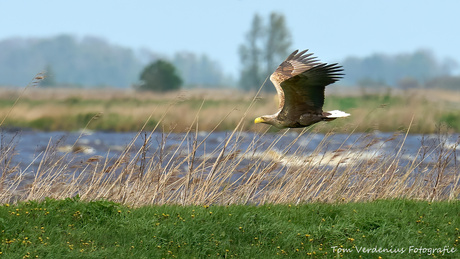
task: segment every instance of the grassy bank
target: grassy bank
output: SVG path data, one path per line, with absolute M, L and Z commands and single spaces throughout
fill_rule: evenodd
M 460 202 L 430 202 L 402 200 L 382 200 L 366 203 L 287 205 L 245 206 L 241 205 L 223 206 L 150 206 L 131 208 L 107 201 L 83 202 L 76 198 L 57 201 L 48 199 L 40 203 L 32 201 L 11 205 L 7 204 L 0 207 L 1 258 L 183 258 L 275 258 L 279 257 L 294 258 L 331 258 L 335 256 L 346 258 L 379 258 L 423 258 L 427 257 L 458 258 L 460 239 Z M 362 251 L 367 248 L 402 249 L 399 253 Z M 429 248 L 444 249 L 444 256 L 436 252 L 430 252 Z
M 17 90 L 1 89 L 0 102 L 0 118 L 7 117 L 2 127 L 23 127 L 49 131 L 62 130 L 77 130 L 85 127 L 91 119 L 95 118 L 87 127 L 93 130 L 124 131 L 138 131 L 147 120 L 147 129 L 152 129 L 159 121 L 164 131 L 185 132 L 190 126 L 198 113 L 200 130 L 206 131 L 217 130 L 233 130 L 245 113 L 256 93 L 248 93 L 226 90 L 213 90 L 205 91 L 195 90 L 162 94 L 115 90 L 74 90 L 30 88 L 23 93 Z M 460 132 L 460 107 L 458 103 L 460 96 L 459 92 L 448 92 L 440 90 L 414 90 L 402 92 L 367 93 L 363 91 L 355 91 L 340 94 L 332 92 L 327 96 L 324 110 L 340 109 L 353 115 L 348 118 L 328 123 L 326 127 L 322 124 L 315 126 L 314 130 L 318 132 L 328 132 L 332 129 L 336 132 L 349 132 L 354 129 L 358 132 L 367 132 L 375 130 L 388 132 L 407 128 L 413 117 L 412 133 L 436 133 L 436 125 L 447 124 L 453 131 Z M 244 118 L 242 130 L 256 131 L 266 125 L 253 125 L 253 119 L 261 115 L 276 113 L 277 101 L 274 94 L 261 94 Z M 20 99 L 12 110 L 11 109 L 18 96 Z

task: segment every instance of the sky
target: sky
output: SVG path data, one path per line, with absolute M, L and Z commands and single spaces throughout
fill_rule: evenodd
M 392 54 L 409 53 L 419 49 L 430 49 L 440 60 L 451 58 L 460 63 L 460 35 L 458 27 L 460 23 L 460 1 L 454 0 L 433 1 L 409 0 L 357 0 L 353 1 L 335 0 L 316 1 L 304 0 L 169 0 L 165 1 L 145 0 L 122 1 L 118 0 L 81 0 L 77 1 L 47 0 L 18 0 L 12 1 L 0 0 L 0 40 L 12 37 L 49 37 L 61 34 L 70 34 L 78 37 L 95 36 L 105 38 L 109 43 L 135 49 L 146 48 L 158 53 L 170 55 L 180 51 L 190 51 L 199 54 L 204 53 L 220 63 L 225 72 L 235 75 L 240 69 L 238 46 L 244 42 L 244 35 L 249 29 L 252 18 L 256 12 L 266 19 L 271 12 L 277 12 L 285 15 L 288 28 L 292 35 L 292 49 L 308 49 L 325 62 L 337 62 L 349 56 L 363 57 L 377 53 Z

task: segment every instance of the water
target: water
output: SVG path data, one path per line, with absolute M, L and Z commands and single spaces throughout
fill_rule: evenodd
M 457 164 L 460 160 L 456 153 L 460 150 L 459 144 L 460 134 L 442 135 L 422 135 L 412 134 L 408 135 L 388 133 L 356 134 L 349 135 L 345 134 L 326 135 L 322 134 L 305 134 L 299 137 L 296 132 L 288 132 L 283 136 L 283 132 L 261 135 L 254 133 L 239 132 L 235 134 L 226 149 L 225 154 L 232 153 L 254 157 L 260 156 L 265 160 L 276 160 L 289 166 L 293 166 L 317 159 L 316 164 L 321 164 L 327 166 L 349 166 L 357 161 L 368 160 L 377 160 L 386 157 L 398 156 L 398 166 L 403 168 L 409 163 L 417 161 L 421 164 L 427 164 L 439 162 L 441 152 L 450 152 L 449 166 L 458 168 Z M 78 171 L 78 166 L 86 163 L 96 158 L 100 161 L 115 159 L 121 155 L 138 133 L 91 132 L 87 133 L 73 132 L 53 132 L 21 131 L 19 132 L 3 132 L 1 140 L 3 153 L 9 149 L 9 155 L 1 158 L 4 160 L 14 154 L 9 167 L 17 165 L 20 172 L 33 175 L 38 169 L 43 158 L 52 156 L 56 159 L 63 159 Z M 159 157 L 159 152 L 169 157 L 178 157 L 186 155 L 192 150 L 194 135 L 153 133 L 147 145 L 146 156 Z M 200 132 L 197 137 L 197 143 L 204 142 L 197 149 L 196 155 L 197 159 L 215 160 L 232 132 L 217 132 L 209 135 L 205 132 Z M 149 133 L 139 135 L 129 152 L 132 158 L 142 146 Z M 47 148 L 56 151 L 45 154 Z M 6 167 L 3 160 L 1 166 Z M 242 162 L 242 169 L 246 163 Z

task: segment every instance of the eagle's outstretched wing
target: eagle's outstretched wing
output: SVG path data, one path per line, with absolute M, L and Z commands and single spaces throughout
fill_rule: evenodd
M 284 93 L 284 104 L 279 114 L 283 118 L 296 120 L 300 115 L 308 113 L 322 115 L 322 108 L 324 104 L 324 94 L 326 86 L 339 80 L 343 76 L 342 72 L 343 68 L 337 64 L 332 64 L 320 63 L 308 68 L 300 73 L 284 80 L 280 84 L 281 88 Z
M 281 86 L 281 83 L 286 80 L 300 74 L 309 69 L 321 63 L 314 57 L 310 57 L 314 54 L 312 53 L 305 54 L 309 49 L 299 52 L 296 50 L 286 58 L 286 60 L 282 62 L 270 77 L 270 79 L 274 85 L 277 91 L 279 99 L 279 108 L 282 109 L 285 101 L 285 95 L 283 90 Z

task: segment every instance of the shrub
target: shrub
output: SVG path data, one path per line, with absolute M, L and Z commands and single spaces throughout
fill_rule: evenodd
M 176 90 L 180 89 L 182 83 L 182 79 L 178 74 L 176 68 L 170 63 L 163 60 L 159 60 L 153 63 L 152 63 L 145 68 L 141 74 L 140 79 L 142 83 L 138 87 L 139 90 L 143 90 L 158 91 L 162 92 Z

